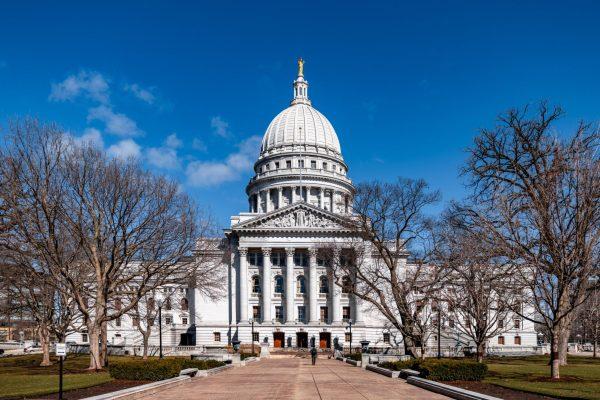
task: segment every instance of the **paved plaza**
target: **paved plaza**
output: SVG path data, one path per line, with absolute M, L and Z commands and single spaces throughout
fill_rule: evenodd
M 448 399 L 448 398 L 408 384 L 403 379 L 393 379 L 334 360 L 319 358 L 316 366 L 312 366 L 309 358 L 290 357 L 283 358 L 273 358 L 250 364 L 244 367 L 233 368 L 221 373 L 205 378 L 195 378 L 189 383 L 172 388 L 143 398 L 150 398 L 170 400 L 205 399 L 331 399 L 337 400 L 348 399 L 402 399 L 406 400 L 429 399 Z

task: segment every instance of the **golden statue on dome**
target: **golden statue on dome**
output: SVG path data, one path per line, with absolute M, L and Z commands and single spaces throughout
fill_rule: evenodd
M 305 61 L 300 57 L 298 60 L 298 76 L 302 76 L 303 78 L 303 70 Z

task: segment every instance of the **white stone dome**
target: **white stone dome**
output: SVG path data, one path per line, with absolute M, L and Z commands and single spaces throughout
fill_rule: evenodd
M 278 148 L 284 148 L 292 146 L 292 149 L 302 146 L 309 146 L 327 150 L 337 156 L 341 156 L 341 150 L 339 141 L 336 133 L 332 125 L 324 115 L 310 105 L 303 102 L 298 102 L 285 109 L 276 116 L 269 125 L 263 137 L 261 148 L 261 154 L 269 153 Z

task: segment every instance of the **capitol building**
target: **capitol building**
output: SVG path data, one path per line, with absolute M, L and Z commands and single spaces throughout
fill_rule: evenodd
M 331 122 L 313 106 L 309 96 L 309 85 L 304 76 L 303 60 L 299 60 L 297 76 L 293 83 L 293 95 L 290 105 L 278 114 L 267 127 L 254 168 L 254 175 L 246 186 L 248 210 L 233 216 L 217 251 L 211 250 L 211 256 L 219 260 L 219 268 L 226 280 L 226 295 L 218 300 L 207 298 L 195 287 L 163 288 L 170 300 L 163 309 L 161 330 L 163 346 L 189 345 L 206 348 L 226 346 L 239 339 L 243 344 L 266 343 L 275 348 L 308 347 L 313 337 L 318 348 L 332 348 L 335 338 L 343 347 L 358 346 L 360 341 L 368 340 L 371 346 L 383 347 L 400 345 L 401 338 L 378 312 L 344 289 L 336 280 L 323 252 L 327 245 L 348 246 L 357 235 L 344 222 L 352 213 L 352 203 L 355 190 L 342 154 L 339 138 Z M 524 348 L 536 346 L 536 334 L 531 323 L 516 318 L 505 333 L 492 340 L 488 347 Z M 141 345 L 141 336 L 135 325 L 141 323 L 125 316 L 108 325 L 108 341 L 114 345 L 137 346 Z M 470 344 L 465 338 L 445 327 L 441 338 L 444 348 L 456 348 Z M 87 334 L 72 334 L 69 339 L 84 345 L 88 340 Z M 408 267 L 408 253 L 400 253 L 400 265 Z M 157 329 L 153 328 L 150 345 L 158 345 Z M 436 347 L 437 338 L 431 335 L 427 346 Z M 201 260 L 203 249 L 196 256 Z
M 367 314 L 360 300 L 335 285 L 333 274 L 319 250 L 327 243 L 343 241 L 351 234 L 344 226 L 343 218 L 352 212 L 351 205 L 355 190 L 348 174 L 348 167 L 344 161 L 338 136 L 330 121 L 312 105 L 309 95 L 309 85 L 304 76 L 303 63 L 300 59 L 297 78 L 293 83 L 293 97 L 289 106 L 278 114 L 267 127 L 254 169 L 255 174 L 246 187 L 248 210 L 231 217 L 231 225 L 226 234 L 233 253 L 229 270 L 229 294 L 227 303 L 200 306 L 201 322 L 196 323 L 198 343 L 208 343 L 214 340 L 213 331 L 219 326 L 223 327 L 222 337 L 235 337 L 243 343 L 268 341 L 272 347 L 308 347 L 310 338 L 314 337 L 318 347 L 331 348 L 335 337 L 341 344 L 350 342 L 349 322 L 352 322 L 352 339 L 357 346 L 359 340 L 367 339 L 373 343 L 389 339 L 389 332 L 385 332 L 384 321 Z

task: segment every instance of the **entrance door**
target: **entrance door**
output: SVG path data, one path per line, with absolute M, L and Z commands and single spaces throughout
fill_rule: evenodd
M 296 333 L 297 337 L 297 347 L 302 348 L 308 348 L 308 333 L 306 332 L 298 332 Z
M 284 346 L 284 341 L 285 339 L 284 332 L 275 332 L 273 333 L 274 343 L 274 347 L 277 348 L 283 348 Z
M 325 348 L 329 349 L 331 346 L 331 333 L 329 332 L 321 332 L 319 335 L 319 347 L 321 348 Z

